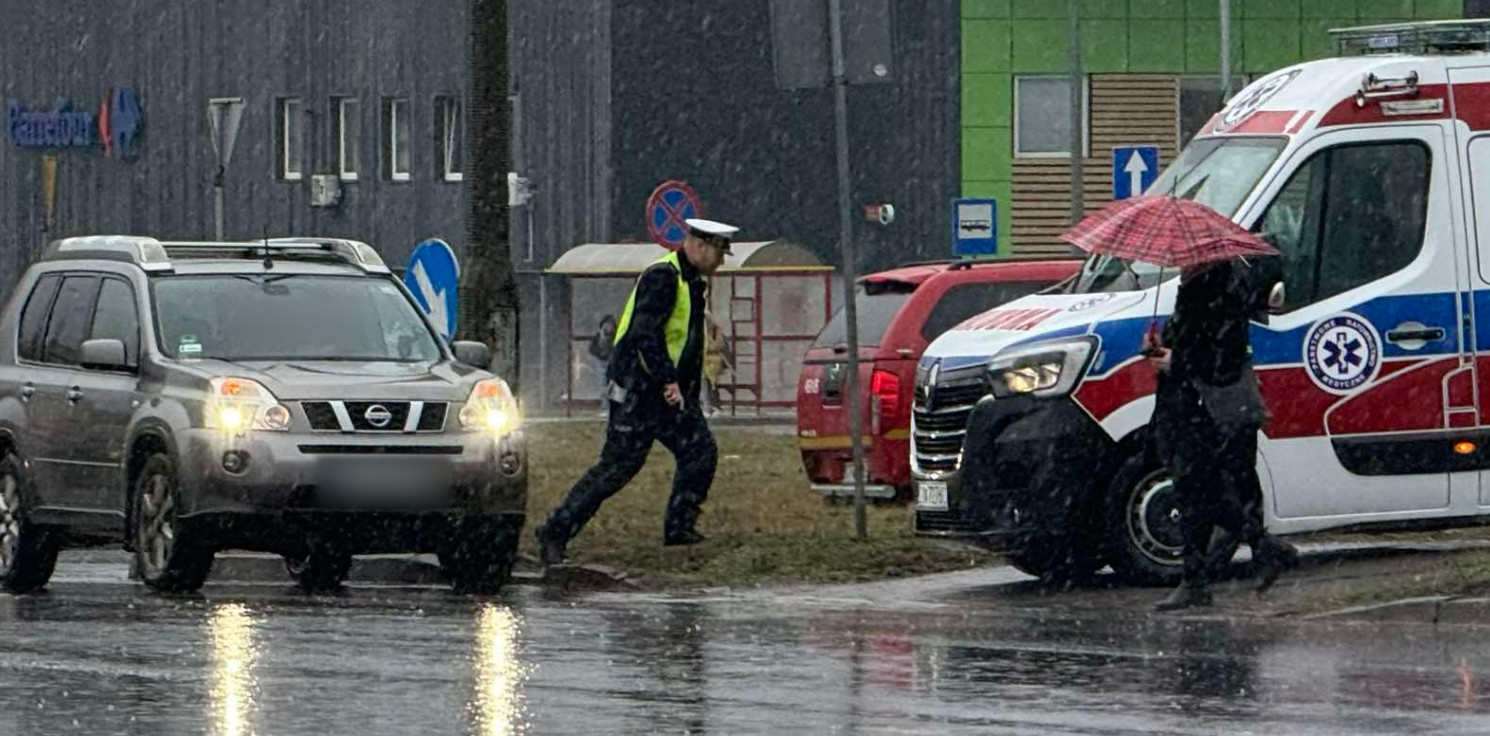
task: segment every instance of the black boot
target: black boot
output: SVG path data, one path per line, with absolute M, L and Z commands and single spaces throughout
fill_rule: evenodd
M 681 531 L 666 533 L 664 539 L 664 546 L 685 546 L 698 544 L 704 542 L 707 538 L 692 529 L 686 529 Z
M 565 561 L 567 541 L 552 533 L 547 524 L 535 528 L 535 534 L 538 544 L 540 561 L 545 567 L 562 565 Z
M 1294 546 L 1268 534 L 1263 534 L 1254 547 L 1254 556 L 1257 562 L 1257 574 L 1258 580 L 1255 589 L 1258 594 L 1264 593 L 1273 586 L 1283 571 L 1297 567 L 1299 560 L 1299 553 Z
M 1196 607 L 1206 607 L 1212 605 L 1213 599 L 1208 587 L 1204 582 L 1186 580 L 1181 583 L 1169 596 L 1155 604 L 1154 610 L 1158 612 L 1171 612 Z

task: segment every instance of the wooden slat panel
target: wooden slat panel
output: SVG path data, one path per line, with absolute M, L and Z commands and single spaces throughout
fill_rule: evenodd
M 1111 201 L 1112 164 L 1111 148 L 1126 145 L 1157 145 L 1160 149 L 1160 166 L 1167 165 L 1177 154 L 1178 117 L 1177 78 L 1169 76 L 1151 75 L 1099 75 L 1091 77 L 1089 146 L 1091 155 L 1085 158 L 1081 191 L 1086 212 L 1096 211 Z M 1015 159 L 1013 166 L 1013 201 L 1010 207 L 1012 252 L 1018 255 L 1066 255 L 1070 249 L 1058 236 L 1070 227 L 1069 216 L 1071 189 L 1067 159 Z

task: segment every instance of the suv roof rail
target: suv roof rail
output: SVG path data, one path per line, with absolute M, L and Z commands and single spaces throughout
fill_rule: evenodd
M 1402 23 L 1329 29 L 1329 33 L 1334 37 L 1339 55 L 1346 56 L 1393 53 L 1423 55 L 1448 55 L 1490 51 L 1490 19 L 1461 19 Z
M 146 236 L 103 235 L 66 238 L 52 242 L 45 259 L 54 260 L 65 258 L 93 258 L 133 262 L 148 271 L 167 271 L 173 269 L 172 258 L 217 257 L 260 258 L 267 254 L 289 260 L 298 258 L 333 259 L 355 266 L 372 273 L 391 273 L 379 254 L 369 244 L 349 239 L 317 237 L 286 237 L 252 241 L 162 241 Z

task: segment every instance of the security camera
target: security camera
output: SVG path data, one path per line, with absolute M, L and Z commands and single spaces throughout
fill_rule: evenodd
M 895 211 L 893 205 L 889 204 L 884 204 L 879 206 L 878 211 L 878 222 L 882 225 L 888 226 L 894 221 L 895 215 Z

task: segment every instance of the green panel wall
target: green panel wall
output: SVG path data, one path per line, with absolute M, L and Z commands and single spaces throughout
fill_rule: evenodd
M 1066 0 L 961 0 L 962 152 L 962 195 L 998 198 L 1001 250 L 1008 246 L 1012 161 L 1013 75 L 1067 72 L 1068 25 Z M 1085 70 L 1089 73 L 1217 74 L 1219 70 L 1219 0 L 1080 0 Z M 1335 51 L 1327 30 L 1341 26 L 1461 17 L 1464 0 L 1231 0 L 1231 56 L 1234 73 L 1256 75 L 1303 61 L 1331 56 Z

